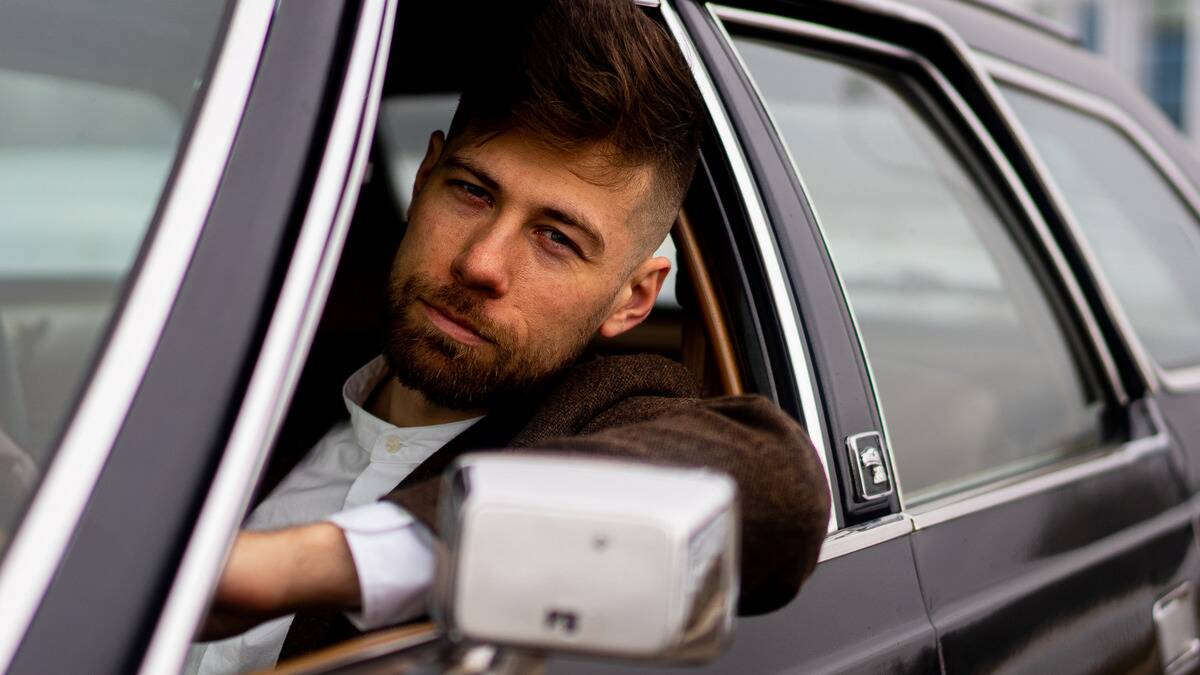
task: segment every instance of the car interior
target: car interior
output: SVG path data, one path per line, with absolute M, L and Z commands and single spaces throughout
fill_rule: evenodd
M 441 25 L 450 18 L 438 15 L 446 9 L 401 3 L 369 163 L 338 269 L 303 374 L 256 496 L 261 500 L 335 421 L 347 415 L 341 396 L 341 384 L 352 373 L 382 351 L 384 292 L 392 257 L 402 237 L 412 185 L 432 131 L 447 129 L 458 99 L 458 73 L 467 72 L 459 61 L 471 59 L 469 52 L 442 60 L 428 60 L 425 55 L 435 49 L 427 36 L 404 33 L 404 26 Z M 656 353 L 683 363 L 697 377 L 705 396 L 742 393 L 744 349 L 740 349 L 727 315 L 723 295 L 735 292 L 705 256 L 713 236 L 705 229 L 723 229 L 711 221 L 715 211 L 703 164 L 670 235 L 656 254 L 672 259 L 672 268 L 651 316 L 640 326 L 613 340 L 596 339 L 591 348 L 594 353 Z
M 338 269 L 292 403 L 275 444 L 254 501 L 264 498 L 332 424 L 347 415 L 340 393 L 345 378 L 382 351 L 384 292 L 392 258 L 403 234 L 413 183 L 432 130 L 447 129 L 458 99 L 456 73 L 463 72 L 460 62 L 426 60 L 423 55 L 433 49 L 426 36 L 404 33 L 403 26 L 435 25 L 447 19 L 436 16 L 437 8 L 401 3 L 369 162 Z M 744 376 L 752 353 L 745 345 L 757 342 L 750 299 L 737 255 L 713 256 L 711 251 L 734 249 L 709 167 L 703 154 L 697 176 L 669 237 L 656 253 L 672 260 L 672 268 L 651 316 L 641 325 L 613 340 L 596 339 L 590 349 L 597 354 L 655 353 L 681 362 L 694 374 L 705 396 L 737 394 L 754 389 Z M 431 624 L 411 624 L 355 638 L 329 648 L 282 662 L 276 672 L 320 671 L 368 653 L 392 651 L 430 634 Z

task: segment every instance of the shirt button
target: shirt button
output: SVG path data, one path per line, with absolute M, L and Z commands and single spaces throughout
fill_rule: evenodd
M 399 451 L 402 447 L 402 443 L 399 438 L 393 436 L 387 438 L 385 446 L 387 452 L 393 454 Z

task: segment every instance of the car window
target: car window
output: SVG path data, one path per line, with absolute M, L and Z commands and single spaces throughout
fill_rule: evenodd
M 916 81 L 900 74 L 753 37 L 735 37 L 735 42 L 789 150 L 819 219 L 863 342 L 885 419 L 900 486 L 907 505 L 1043 463 L 1098 444 L 1099 404 L 1093 402 L 1061 326 L 998 208 L 918 101 Z
M 170 171 L 224 10 L 219 2 L 193 7 L 143 5 L 123 13 L 119 2 L 102 10 L 50 2 L 10 4 L 0 9 L 0 553 L 27 504 L 65 426 L 145 236 Z
M 1009 86 L 1002 90 L 1028 133 L 1082 230 L 1101 269 L 1150 355 L 1161 367 L 1174 368 L 1200 365 L 1200 228 L 1195 215 L 1131 140 L 1110 124 L 1087 114 Z

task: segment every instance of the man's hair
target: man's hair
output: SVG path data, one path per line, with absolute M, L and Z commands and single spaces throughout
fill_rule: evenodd
M 616 169 L 650 165 L 655 169 L 654 202 L 666 223 L 657 234 L 660 241 L 680 205 L 696 168 L 701 116 L 700 97 L 684 57 L 663 28 L 635 6 L 633 0 L 529 0 L 504 4 L 506 19 L 489 32 L 492 37 L 481 51 L 471 81 L 465 85 L 448 134 L 451 139 L 465 132 L 488 135 L 519 128 L 552 147 L 570 151 L 601 149 Z

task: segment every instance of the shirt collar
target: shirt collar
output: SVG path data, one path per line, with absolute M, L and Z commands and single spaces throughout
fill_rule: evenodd
M 478 417 L 449 423 L 417 427 L 397 427 L 371 414 L 364 408 L 369 397 L 390 373 L 385 357 L 381 355 L 369 362 L 348 378 L 343 387 L 343 399 L 350 416 L 350 422 L 357 444 L 370 455 L 371 461 L 396 462 L 418 464 L 450 440 L 482 418 Z

